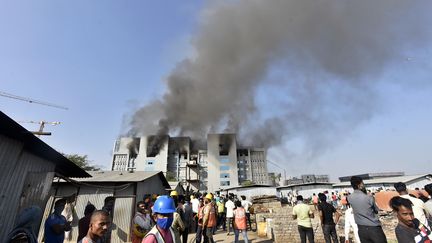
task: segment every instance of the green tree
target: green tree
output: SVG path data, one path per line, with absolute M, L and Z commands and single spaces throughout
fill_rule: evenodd
M 100 169 L 99 167 L 92 165 L 91 166 L 91 161 L 89 160 L 87 155 L 69 154 L 63 154 L 63 156 L 64 156 L 71 161 L 83 169 L 87 171 L 99 171 Z
M 244 186 L 251 186 L 255 184 L 253 182 L 249 180 L 246 180 L 242 182 L 241 185 Z
M 170 182 L 174 181 L 177 181 L 176 174 L 173 172 L 166 172 L 166 176 L 165 176 L 167 180 L 168 181 L 172 181 Z

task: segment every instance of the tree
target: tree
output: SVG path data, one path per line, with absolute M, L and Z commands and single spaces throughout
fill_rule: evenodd
M 172 181 L 177 181 L 176 174 L 173 172 L 168 172 L 170 171 L 166 172 L 166 176 L 165 176 L 167 180 L 167 181 L 174 182 Z
M 99 167 L 92 165 L 91 166 L 91 161 L 89 160 L 87 155 L 69 154 L 63 154 L 65 157 L 77 165 L 84 170 L 89 171 L 99 171 L 100 169 Z
M 253 182 L 249 180 L 246 180 L 242 182 L 241 185 L 244 186 L 251 186 L 255 184 Z

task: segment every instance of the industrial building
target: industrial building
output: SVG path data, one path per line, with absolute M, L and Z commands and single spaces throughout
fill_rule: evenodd
M 262 148 L 246 147 L 238 146 L 235 134 L 208 134 L 207 138 L 205 142 L 195 141 L 188 137 L 170 137 L 167 135 L 155 135 L 140 137 L 124 137 L 120 138 L 115 142 L 111 169 L 115 171 L 162 171 L 170 181 L 174 180 L 182 183 L 187 189 L 195 191 L 216 191 L 226 188 L 240 185 L 244 183 L 261 185 L 265 185 L 269 184 L 266 156 L 266 150 Z

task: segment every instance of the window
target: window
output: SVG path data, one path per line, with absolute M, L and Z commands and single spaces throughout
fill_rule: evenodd
M 229 186 L 230 184 L 230 182 L 228 181 L 221 181 L 220 184 L 220 186 Z
M 116 140 L 115 145 L 114 151 L 117 152 L 119 151 L 120 145 L 120 140 Z
M 228 166 L 220 166 L 220 171 L 225 171 L 230 170 L 230 167 Z
M 220 178 L 230 178 L 230 177 L 229 173 L 221 173 L 220 176 Z
M 228 156 L 220 156 L 220 163 L 229 163 L 230 161 Z

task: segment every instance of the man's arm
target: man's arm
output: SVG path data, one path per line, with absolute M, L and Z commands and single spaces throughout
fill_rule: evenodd
M 335 224 L 338 225 L 340 219 L 340 215 L 341 217 L 342 215 L 337 209 L 335 212 Z
M 297 215 L 293 207 L 292 217 L 294 221 L 295 220 L 297 219 Z
M 210 211 L 206 205 L 203 210 L 204 210 L 203 222 L 203 226 L 206 227 L 208 222 L 209 216 L 209 211 Z

